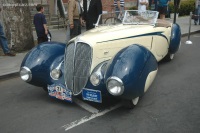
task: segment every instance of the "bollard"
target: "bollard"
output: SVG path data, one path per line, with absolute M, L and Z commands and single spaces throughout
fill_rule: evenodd
M 191 20 L 192 16 L 192 12 L 190 12 L 189 22 L 189 26 L 188 39 L 185 43 L 186 44 L 192 44 L 192 41 L 190 41 L 190 36 L 191 26 L 191 22 L 192 18 Z

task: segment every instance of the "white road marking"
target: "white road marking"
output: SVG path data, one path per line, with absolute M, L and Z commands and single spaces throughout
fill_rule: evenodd
M 77 120 L 73 122 L 72 122 L 69 124 L 67 124 L 61 127 L 65 129 L 65 131 L 67 131 L 75 127 L 87 122 L 100 116 L 102 116 L 109 112 L 118 108 L 121 107 L 122 104 L 120 103 L 114 106 L 104 110 L 104 111 L 98 113 L 94 113 L 90 116 L 89 117 L 87 116 L 84 117 L 79 120 Z
M 90 112 L 91 113 L 98 113 L 99 111 L 99 110 L 93 107 L 88 104 L 87 104 L 80 100 L 76 98 L 73 99 L 73 100 L 77 105 Z

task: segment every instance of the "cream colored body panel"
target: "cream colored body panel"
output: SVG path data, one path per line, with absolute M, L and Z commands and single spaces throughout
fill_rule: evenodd
M 157 70 L 150 72 L 148 76 L 147 77 L 145 84 L 144 92 L 146 92 L 154 80 L 157 73 L 158 69 Z
M 91 70 L 92 70 L 100 63 L 104 61 L 108 60 L 112 58 L 122 49 L 130 45 L 135 44 L 141 45 L 145 47 L 152 52 L 155 57 L 157 61 L 159 61 L 167 54 L 170 40 L 171 28 L 171 27 L 165 28 L 167 27 L 157 27 L 149 25 L 127 25 L 119 24 L 121 25 L 101 26 L 97 27 L 91 30 L 87 31 L 76 38 L 77 41 L 82 41 L 89 44 L 92 48 L 93 49 L 92 62 Z
M 157 61 L 159 61 L 165 57 L 168 52 L 169 45 L 170 43 L 171 31 L 171 27 L 165 28 L 167 27 L 158 27 L 160 28 L 155 28 L 155 32 L 163 31 L 162 35 L 164 36 L 153 36 L 153 38 L 152 47 L 150 51 L 152 52 L 155 57 Z M 167 38 L 164 38 L 165 37 Z

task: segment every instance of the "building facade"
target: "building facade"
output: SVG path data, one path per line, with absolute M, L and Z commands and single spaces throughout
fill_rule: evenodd
M 114 0 L 100 0 L 102 1 L 103 11 L 112 11 L 113 9 L 113 4 Z M 137 0 L 124 0 L 125 2 L 125 7 L 128 9 L 130 7 L 136 6 L 137 4 Z M 63 3 L 67 3 L 69 1 L 67 0 L 63 0 Z

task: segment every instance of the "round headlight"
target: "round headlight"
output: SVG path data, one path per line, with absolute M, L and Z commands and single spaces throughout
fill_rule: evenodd
M 124 88 L 122 80 L 117 77 L 110 77 L 107 81 L 107 89 L 109 92 L 111 94 L 115 96 L 118 96 L 123 94 L 124 90 Z
M 31 80 L 32 79 L 32 75 L 31 71 L 27 66 L 26 68 L 25 66 L 21 68 L 20 72 L 20 76 L 22 80 L 27 82 Z
M 95 86 L 99 85 L 101 80 L 101 74 L 99 73 L 93 73 L 90 77 L 90 82 Z
M 51 78 L 55 80 L 58 80 L 59 79 L 61 75 L 61 71 L 58 69 L 53 69 L 50 74 Z

